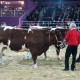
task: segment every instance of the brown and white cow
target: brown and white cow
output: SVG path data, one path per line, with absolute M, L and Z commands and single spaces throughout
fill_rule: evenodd
M 3 50 L 7 48 L 9 48 L 14 51 L 19 51 L 25 48 L 25 49 L 29 49 L 30 53 L 31 51 L 33 62 L 34 62 L 33 65 L 34 68 L 37 67 L 36 61 L 37 57 L 37 56 L 41 55 L 41 54 L 46 52 L 48 50 L 49 46 L 53 45 L 51 44 L 57 45 L 58 41 L 59 40 L 63 39 L 60 37 L 59 39 L 60 34 L 56 35 L 54 30 L 46 29 L 35 29 L 31 30 L 30 28 L 30 30 L 24 29 L 20 29 L 9 27 L 0 27 L 0 59 L 2 59 Z
M 55 48 L 56 50 L 57 55 L 57 59 L 61 60 L 60 54 L 60 50 L 66 47 L 66 43 L 63 42 L 64 38 L 66 34 L 69 29 L 59 28 L 54 29 L 53 27 L 53 30 L 55 30 L 55 33 L 58 38 L 55 40 L 57 40 L 57 44 L 54 45 L 55 44 L 53 44 Z M 47 58 L 47 57 L 46 53 L 44 53 L 45 57 L 46 60 Z

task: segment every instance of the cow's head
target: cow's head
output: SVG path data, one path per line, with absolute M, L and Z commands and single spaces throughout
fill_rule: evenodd
M 69 29 L 55 29 L 55 33 L 57 42 L 57 46 L 61 47 L 59 48 L 64 48 L 66 46 L 63 41 L 66 34 L 68 30 Z

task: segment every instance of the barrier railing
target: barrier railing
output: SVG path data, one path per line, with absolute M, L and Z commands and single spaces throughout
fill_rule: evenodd
M 24 10 L 0 10 L 0 17 L 20 17 L 24 12 Z
M 30 26 L 31 25 L 37 26 L 38 25 L 44 27 L 44 26 L 47 27 L 58 27 L 56 26 L 63 27 L 69 27 L 70 21 L 69 22 L 63 21 L 57 21 L 59 22 L 55 21 L 22 21 L 20 22 L 24 25 L 18 25 L 24 27 L 25 27 L 25 28 Z M 79 28 L 80 30 L 80 21 L 75 21 L 77 28 Z

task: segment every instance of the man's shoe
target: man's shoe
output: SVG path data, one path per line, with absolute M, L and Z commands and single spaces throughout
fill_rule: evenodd
M 71 68 L 71 71 L 74 71 L 75 69 L 76 68 Z
M 63 71 L 69 71 L 69 69 L 63 69 Z
M 71 69 L 71 71 L 74 71 L 74 69 Z
M 71 71 L 74 71 L 76 68 L 75 67 L 71 67 Z

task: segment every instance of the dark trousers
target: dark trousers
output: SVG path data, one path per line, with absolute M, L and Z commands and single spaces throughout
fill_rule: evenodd
M 69 58 L 72 53 L 72 60 L 71 69 L 73 70 L 75 67 L 76 60 L 77 50 L 77 46 L 68 46 L 66 50 L 65 59 L 65 69 L 69 69 Z

